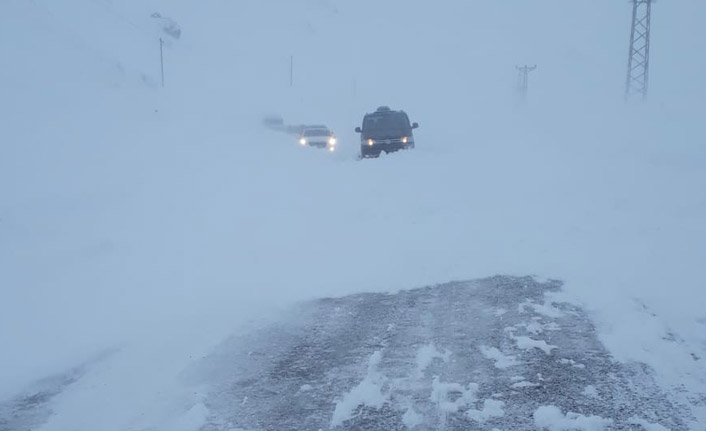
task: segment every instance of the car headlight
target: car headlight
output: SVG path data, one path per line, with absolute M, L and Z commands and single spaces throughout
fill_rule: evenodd
M 403 137 L 402 139 L 402 143 L 405 144 L 408 142 L 408 137 Z
M 332 137 L 332 138 L 329 139 L 328 144 L 332 146 L 336 144 L 337 143 L 336 139 Z
M 299 141 L 301 145 L 306 145 L 307 142 L 305 138 L 301 138 Z
M 368 139 L 367 143 L 368 143 L 369 146 L 371 146 L 376 142 L 372 139 Z

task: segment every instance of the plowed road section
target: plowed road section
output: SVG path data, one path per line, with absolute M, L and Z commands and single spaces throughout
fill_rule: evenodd
M 308 430 L 505 430 L 562 429 L 595 430 L 687 429 L 683 409 L 671 402 L 654 382 L 649 369 L 641 364 L 618 364 L 598 341 L 591 321 L 583 311 L 573 305 L 545 303 L 545 292 L 559 290 L 559 282 L 540 283 L 531 278 L 496 277 L 482 280 L 452 283 L 391 294 L 361 294 L 335 299 L 323 299 L 303 305 L 295 317 L 249 336 L 230 339 L 194 370 L 215 385 L 205 402 L 211 416 L 203 431 Z

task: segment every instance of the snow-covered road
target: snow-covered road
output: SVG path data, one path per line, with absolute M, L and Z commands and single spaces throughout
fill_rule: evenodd
M 689 430 L 691 410 L 667 389 L 656 385 L 650 367 L 640 363 L 617 363 L 598 340 L 593 323 L 582 309 L 560 300 L 561 282 L 524 277 L 498 277 L 426 287 L 392 294 L 366 293 L 305 302 L 266 327 L 226 339 L 212 354 L 184 369 L 181 379 L 200 393 L 198 402 L 185 405 L 170 429 L 212 431 L 318 430 L 325 429 L 376 430 L 473 430 L 478 429 L 527 430 Z M 73 387 L 82 386 L 85 373 L 113 354 L 109 352 L 62 374 L 38 382 L 26 393 L 0 405 L 0 431 L 39 429 L 52 417 L 55 398 Z
M 615 362 L 597 339 L 593 325 L 582 310 L 565 303 L 552 303 L 544 294 L 561 288 L 559 282 L 538 282 L 531 278 L 497 277 L 475 281 L 452 283 L 391 294 L 359 294 L 336 299 L 322 299 L 304 305 L 289 319 L 260 332 L 226 341 L 216 352 L 189 372 L 193 379 L 207 375 L 214 388 L 199 407 L 209 418 L 204 430 L 295 430 L 342 429 L 368 430 L 577 429 L 645 429 L 648 423 L 674 430 L 686 429 L 684 412 L 656 386 L 647 367 L 640 364 L 622 365 Z

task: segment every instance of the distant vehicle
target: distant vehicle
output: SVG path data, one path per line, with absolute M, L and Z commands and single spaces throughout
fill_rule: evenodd
M 302 146 L 312 146 L 320 148 L 326 148 L 330 151 L 334 151 L 337 144 L 337 140 L 334 134 L 325 126 L 306 126 L 303 127 L 300 135 L 299 142 Z
M 284 124 L 284 120 L 281 116 L 277 115 L 269 115 L 265 117 L 264 116 L 263 122 L 264 126 L 270 128 L 275 129 L 279 129 L 283 128 Z
M 419 127 L 417 122 L 410 124 L 408 115 L 403 111 L 394 111 L 386 106 L 381 106 L 373 113 L 369 113 L 364 116 L 362 128 L 358 127 L 354 130 L 361 135 L 361 157 L 378 157 L 383 150 L 386 153 L 392 152 L 404 149 L 411 149 L 415 147 L 415 143 L 412 130 Z

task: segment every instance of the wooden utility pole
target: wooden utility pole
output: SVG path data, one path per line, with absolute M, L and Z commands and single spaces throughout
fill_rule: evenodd
M 290 56 L 290 87 L 293 87 L 293 67 L 294 69 L 293 62 L 293 56 Z
M 164 68 L 163 47 L 164 43 L 162 38 L 159 39 L 160 43 L 160 55 L 161 75 L 161 81 L 162 87 L 165 87 Z

